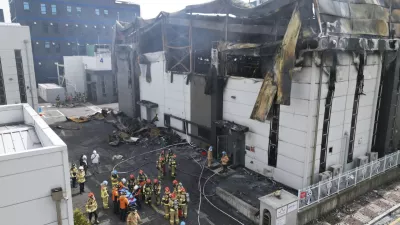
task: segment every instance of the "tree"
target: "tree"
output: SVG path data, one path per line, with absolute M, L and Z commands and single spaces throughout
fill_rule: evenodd
M 90 224 L 85 216 L 81 211 L 80 209 L 76 208 L 74 211 L 74 224 L 77 225 L 90 225 Z

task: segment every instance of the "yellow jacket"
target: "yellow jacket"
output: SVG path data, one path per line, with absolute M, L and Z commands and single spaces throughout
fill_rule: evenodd
M 97 203 L 94 197 L 93 198 L 89 198 L 86 204 L 86 211 L 90 213 L 91 212 L 95 212 L 97 209 Z
M 127 218 L 127 225 L 137 225 L 140 220 L 141 222 L 141 219 L 138 213 L 136 212 L 130 212 Z
M 162 198 L 162 203 L 166 206 L 170 205 L 169 204 L 169 193 L 165 193 Z
M 76 167 L 72 167 L 70 170 L 70 176 L 71 178 L 75 178 L 78 173 L 78 169 Z M 75 172 L 75 176 L 74 174 Z
M 110 178 L 112 186 L 113 187 L 118 184 L 119 180 L 119 176 L 118 175 L 115 177 L 111 176 L 111 180 Z
M 108 198 L 109 196 L 108 191 L 106 186 L 103 186 L 101 189 L 101 198 Z
M 86 179 L 85 181 L 85 172 L 83 171 L 79 171 L 77 174 L 77 179 L 78 183 L 85 183 Z

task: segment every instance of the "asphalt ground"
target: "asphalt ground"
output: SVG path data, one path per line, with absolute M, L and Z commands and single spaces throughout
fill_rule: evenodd
M 113 156 L 122 155 L 124 159 L 137 156 L 133 159 L 119 165 L 116 169 L 120 172 L 130 172 L 128 173 L 121 173 L 120 178 L 124 177 L 128 178 L 132 171 L 136 177 L 139 169 L 142 169 L 147 175 L 153 179 L 157 177 L 157 171 L 155 162 L 158 156 L 156 152 L 139 156 L 139 155 L 161 147 L 157 144 L 147 146 L 146 144 L 130 145 L 123 144 L 116 147 L 108 145 L 108 136 L 115 128 L 110 124 L 100 121 L 94 120 L 89 122 L 80 124 L 72 122 L 67 122 L 59 124 L 65 128 L 77 128 L 80 130 L 70 130 L 53 128 L 57 134 L 61 137 L 68 146 L 69 158 L 70 162 L 78 163 L 80 156 L 84 154 L 89 158 L 94 149 L 100 154 L 100 173 L 93 175 L 91 166 L 89 161 L 89 175 L 87 178 L 85 194 L 79 195 L 79 191 L 77 188 L 72 191 L 74 207 L 82 208 L 83 209 L 87 199 L 87 193 L 90 191 L 94 192 L 99 205 L 100 224 L 111 224 L 115 225 L 126 224 L 120 221 L 118 217 L 112 213 L 112 209 L 103 210 L 100 195 L 100 183 L 104 180 L 109 180 L 111 170 L 120 160 L 112 160 Z M 187 225 L 199 224 L 197 211 L 200 199 L 199 196 L 198 186 L 199 176 L 201 172 L 200 166 L 193 160 L 192 156 L 204 163 L 205 157 L 203 157 L 193 148 L 187 145 L 186 146 L 174 148 L 177 158 L 177 180 L 181 182 L 190 195 L 190 199 L 188 217 L 185 221 Z M 220 212 L 208 203 L 203 196 L 200 213 L 200 224 L 231 225 L 239 223 Z M 221 179 L 227 179 L 216 175 L 207 184 L 205 191 L 209 199 L 212 203 L 244 224 L 252 224 L 252 222 L 230 207 L 218 197 L 214 195 L 215 189 Z M 163 218 L 162 207 L 148 206 L 143 204 L 142 208 L 139 212 L 144 224 L 169 224 L 169 222 Z M 169 176 L 162 180 L 163 191 L 166 185 L 172 188 L 172 180 Z M 214 173 L 205 169 L 200 183 L 204 184 L 205 180 Z

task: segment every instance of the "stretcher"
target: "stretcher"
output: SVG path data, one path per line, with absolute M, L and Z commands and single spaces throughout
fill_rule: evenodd
M 134 195 L 130 192 L 128 188 L 125 187 L 120 190 L 119 191 L 120 196 L 122 192 L 125 192 L 126 194 L 126 198 L 128 199 L 129 207 L 135 207 L 137 206 L 136 203 L 137 200 Z

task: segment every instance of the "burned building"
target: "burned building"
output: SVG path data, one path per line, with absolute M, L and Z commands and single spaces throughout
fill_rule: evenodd
M 119 108 L 130 116 L 150 120 L 157 115 L 159 119 L 156 125 L 169 127 L 191 140 L 216 146 L 215 157 L 219 158 L 222 151 L 227 151 L 231 157 L 233 165 L 241 165 L 294 188 L 301 188 L 319 180 L 321 173 L 331 176 L 365 163 L 364 158 L 369 155 L 368 160 L 374 160 L 378 152 L 380 157 L 396 149 L 399 143 L 397 133 L 398 71 L 398 46 L 400 1 L 330 0 L 289 0 L 285 1 L 271 0 L 251 9 L 230 0 L 216 0 L 209 3 L 188 6 L 179 12 L 171 13 L 161 12 L 156 18 L 148 20 L 138 19 L 131 24 L 117 23 L 113 49 L 113 69 L 117 74 Z

